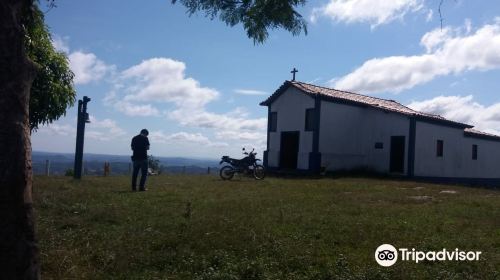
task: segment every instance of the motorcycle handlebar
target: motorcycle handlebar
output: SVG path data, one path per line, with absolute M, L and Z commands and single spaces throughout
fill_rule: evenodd
M 246 148 L 243 148 L 243 152 L 244 150 L 245 152 L 242 153 L 246 155 L 252 154 L 256 155 L 258 153 L 254 153 L 255 148 L 253 148 L 251 152 L 246 152 L 245 149 Z

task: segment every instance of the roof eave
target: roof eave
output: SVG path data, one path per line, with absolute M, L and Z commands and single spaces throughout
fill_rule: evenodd
M 293 83 L 287 80 L 278 88 L 278 89 L 265 100 L 259 103 L 260 106 L 268 106 L 273 102 L 290 87 Z
M 363 107 L 368 107 L 394 113 L 416 118 L 416 119 L 442 125 L 464 129 L 468 128 L 472 128 L 474 126 L 463 123 L 453 121 L 446 119 L 434 118 L 434 117 L 398 111 L 376 106 L 353 100 L 350 100 L 326 95 L 319 92 L 312 92 L 306 89 L 301 86 L 297 86 L 293 81 L 286 80 L 275 92 L 264 101 L 259 103 L 260 106 L 269 106 L 282 94 L 291 86 L 293 86 L 305 94 L 313 97 L 318 95 L 322 100 L 358 106 Z
M 436 123 L 448 126 L 464 129 L 467 128 L 472 128 L 473 126 L 468 124 L 452 121 L 451 120 L 434 118 L 420 115 L 414 115 L 415 118 L 419 120 L 426 121 L 432 123 Z
M 476 133 L 468 131 L 464 131 L 464 135 L 465 137 L 476 138 L 485 140 L 500 141 L 500 136 L 490 135 Z

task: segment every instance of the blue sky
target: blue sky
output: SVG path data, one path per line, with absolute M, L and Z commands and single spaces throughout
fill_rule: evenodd
M 291 78 L 290 70 L 295 67 L 299 70 L 296 80 L 396 100 L 413 108 L 471 124 L 484 131 L 500 135 L 500 1 L 444 1 L 442 8 L 443 24 L 441 29 L 438 11 L 439 1 L 409 0 L 388 1 L 380 0 L 332 0 L 310 1 L 299 10 L 308 23 L 308 35 L 294 36 L 282 30 L 273 30 L 264 45 L 254 45 L 241 26 L 229 27 L 217 20 L 211 20 L 201 15 L 187 16 L 185 8 L 179 4 L 173 5 L 168 1 L 61 1 L 45 15 L 56 47 L 68 54 L 79 99 L 86 95 L 92 98 L 88 110 L 92 119 L 86 130 L 85 153 L 130 154 L 130 138 L 144 128 L 150 130 L 151 154 L 161 156 L 177 156 L 215 158 L 225 154 L 239 157 L 242 146 L 265 150 L 267 108 L 257 105 L 277 89 L 284 81 Z M 75 144 L 76 108 L 72 107 L 63 118 L 33 134 L 32 139 L 33 150 L 73 153 Z

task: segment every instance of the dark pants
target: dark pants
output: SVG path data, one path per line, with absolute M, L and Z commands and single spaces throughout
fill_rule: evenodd
M 148 160 L 146 159 L 144 160 L 134 160 L 133 163 L 132 185 L 132 190 L 136 190 L 136 186 L 137 178 L 139 170 L 141 170 L 141 176 L 140 183 L 139 187 L 141 191 L 145 189 L 145 184 L 147 176 L 148 168 Z

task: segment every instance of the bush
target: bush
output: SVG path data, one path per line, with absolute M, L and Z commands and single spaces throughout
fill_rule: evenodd
M 74 176 L 74 172 L 73 169 L 67 169 L 65 172 L 65 176 L 73 177 Z

